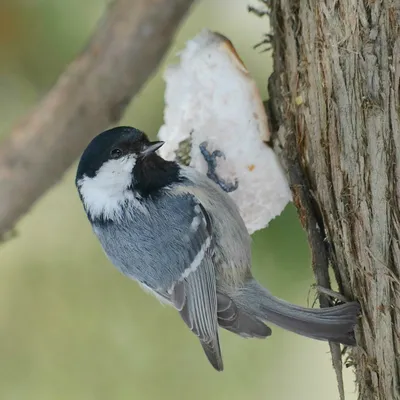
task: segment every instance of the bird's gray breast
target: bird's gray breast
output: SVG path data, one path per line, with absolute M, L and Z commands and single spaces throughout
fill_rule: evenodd
M 182 275 L 202 249 L 208 235 L 207 222 L 197 201 L 193 196 L 185 194 L 174 197 L 167 195 L 158 198 L 151 202 L 147 202 L 145 207 L 138 209 L 128 205 L 124 211 L 122 216 L 118 221 L 103 223 L 94 223 L 93 228 L 110 260 L 121 272 L 153 289 L 161 292 L 169 289 Z

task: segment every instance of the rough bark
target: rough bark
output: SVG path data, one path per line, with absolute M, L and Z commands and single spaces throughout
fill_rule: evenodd
M 66 170 L 76 159 L 91 138 L 114 122 L 118 121 L 127 105 L 159 64 L 168 47 L 180 21 L 188 10 L 194 0 L 115 0 L 110 6 L 85 50 L 68 67 L 48 94 L 24 121 L 13 129 L 8 138 L 0 144 L 0 237 L 12 228 L 16 222 L 46 190 L 58 181 Z
M 400 399 L 399 375 L 400 359 L 400 217 L 399 206 L 400 184 L 400 125 L 399 121 L 400 101 L 400 0 L 293 0 L 272 0 L 271 24 L 273 28 L 274 74 L 270 81 L 271 110 L 274 117 L 275 143 L 287 168 L 300 218 L 309 235 L 315 271 L 326 280 L 326 258 L 332 266 L 341 291 L 349 299 L 357 299 L 363 308 L 357 333 L 358 347 L 351 350 L 351 359 L 355 369 L 360 399 Z

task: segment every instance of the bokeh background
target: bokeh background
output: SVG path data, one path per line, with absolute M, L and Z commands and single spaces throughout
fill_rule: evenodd
M 225 372 L 217 373 L 210 367 L 195 337 L 187 329 L 176 312 L 160 305 L 156 299 L 142 292 L 136 284 L 119 274 L 106 259 L 89 226 L 74 188 L 75 164 L 58 185 L 43 197 L 17 226 L 18 236 L 0 246 L 0 400 L 38 399 L 42 400 L 161 399 L 308 399 L 336 400 L 338 396 L 327 344 L 298 336 L 273 326 L 273 336 L 265 340 L 244 340 L 224 331 L 221 335 Z M 10 127 L 30 109 L 48 90 L 68 63 L 81 50 L 106 6 L 106 0 L 0 0 L 0 138 L 5 137 Z M 162 76 L 165 65 L 173 61 L 174 54 L 204 27 L 219 31 L 231 39 L 265 97 L 267 77 L 271 72 L 271 52 L 260 53 L 252 48 L 268 30 L 268 21 L 246 13 L 251 0 L 204 0 L 199 2 L 181 28 L 165 62 L 130 105 L 123 120 L 155 136 L 162 122 L 164 86 Z M 253 235 L 254 275 L 275 294 L 297 304 L 310 305 L 315 295 L 310 289 L 313 282 L 308 246 L 292 205 L 266 229 Z M 355 398 L 352 371 L 345 370 L 347 399 Z

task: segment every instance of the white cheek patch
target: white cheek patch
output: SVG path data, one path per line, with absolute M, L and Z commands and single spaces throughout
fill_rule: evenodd
M 131 190 L 128 189 L 132 182 L 132 171 L 135 165 L 136 159 L 132 156 L 126 156 L 116 160 L 110 160 L 105 162 L 94 177 L 84 176 L 78 183 L 78 187 L 84 203 L 86 210 L 92 217 L 117 218 L 121 216 L 122 212 L 122 206 L 127 200 L 135 203 L 141 207 L 143 207 L 135 198 Z

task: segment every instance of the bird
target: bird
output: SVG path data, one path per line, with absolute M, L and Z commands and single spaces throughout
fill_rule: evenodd
M 210 363 L 218 372 L 224 369 L 219 337 L 219 327 L 245 338 L 267 338 L 272 332 L 268 322 L 298 334 L 314 339 L 356 345 L 354 330 L 360 309 L 358 302 L 350 301 L 332 307 L 317 309 L 298 306 L 275 297 L 254 278 L 251 271 L 251 238 L 234 202 L 218 183 L 218 176 L 213 180 L 193 168 L 163 159 L 156 152 L 165 142 L 150 141 L 144 132 L 129 126 L 117 126 L 100 133 L 88 144 L 79 161 L 75 181 L 82 204 L 92 228 L 109 260 L 121 273 L 137 282 L 143 289 L 153 294 L 161 301 L 175 308 L 187 326 L 197 336 Z M 212 169 L 215 160 L 203 149 L 206 160 Z

